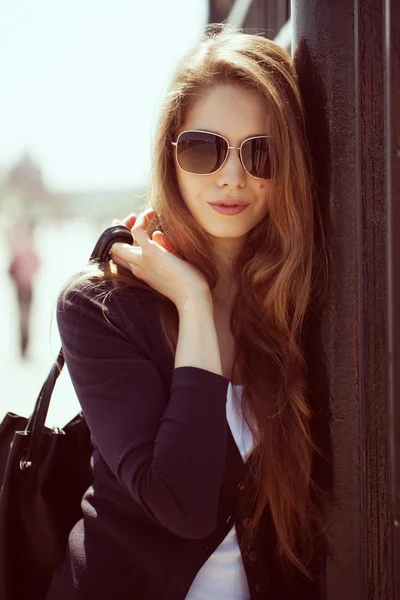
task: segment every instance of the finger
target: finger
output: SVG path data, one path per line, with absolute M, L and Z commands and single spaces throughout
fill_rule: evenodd
M 140 248 L 134 247 L 130 244 L 119 242 L 115 242 L 112 246 L 110 252 L 111 257 L 114 262 L 132 270 L 136 268 L 138 263 L 139 253 L 141 253 Z
M 131 212 L 128 216 L 121 220 L 117 219 L 112 220 L 112 225 L 122 225 L 130 229 L 132 228 L 135 223 L 136 219 L 136 214 Z
M 153 233 L 152 237 L 153 241 L 154 241 L 163 247 L 170 252 L 174 252 L 175 251 L 175 247 L 174 245 L 168 237 L 167 235 L 158 230 L 157 230 Z
M 135 223 L 131 231 L 134 237 L 138 244 L 144 249 L 149 247 L 151 242 L 150 238 L 146 230 L 150 220 L 154 214 L 154 209 L 149 209 L 139 214 L 137 218 Z
M 136 222 L 137 216 L 135 213 L 130 213 L 127 217 L 122 220 L 122 224 L 129 228 L 131 230 L 135 223 Z
M 165 247 L 165 240 L 164 240 L 162 232 L 158 230 L 157 230 L 155 231 L 154 231 L 151 237 L 151 239 L 160 245 L 164 247 Z
M 114 257 L 112 257 L 113 262 L 117 265 L 123 267 L 128 270 L 132 272 L 133 272 L 133 269 L 131 267 L 130 263 L 129 263 L 121 258 L 120 257 L 116 258 L 114 253 Z

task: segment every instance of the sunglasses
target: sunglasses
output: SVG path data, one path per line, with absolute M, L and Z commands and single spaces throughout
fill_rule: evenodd
M 229 150 L 234 149 L 238 150 L 242 166 L 249 175 L 258 179 L 271 179 L 271 162 L 268 138 L 273 136 L 258 136 L 245 139 L 239 147 L 230 146 L 228 140 L 222 136 L 211 132 L 196 130 L 188 130 L 180 133 L 176 142 L 170 142 L 176 147 L 176 159 L 179 167 L 186 172 L 198 175 L 207 175 L 215 173 L 222 168 L 227 159 Z

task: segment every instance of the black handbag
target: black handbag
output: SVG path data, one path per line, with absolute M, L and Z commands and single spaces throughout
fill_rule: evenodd
M 69 533 L 81 516 L 81 498 L 92 482 L 90 459 L 92 450 L 89 430 L 81 412 L 64 427 L 51 429 L 44 426 L 54 386 L 64 364 L 62 347 L 39 394 L 30 419 L 8 412 L 0 426 L 0 600 L 43 600 L 51 580 L 53 570 L 63 559 Z M 107 229 L 100 237 L 89 260 L 103 262 L 108 260 L 111 247 L 114 242 L 133 243 L 131 231 L 122 225 L 117 225 Z

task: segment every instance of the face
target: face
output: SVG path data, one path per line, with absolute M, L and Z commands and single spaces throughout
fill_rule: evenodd
M 231 148 L 225 163 L 217 172 L 207 175 L 190 174 L 182 170 L 175 161 L 175 165 L 179 187 L 184 201 L 192 215 L 203 229 L 213 238 L 229 240 L 236 245 L 242 244 L 248 234 L 268 213 L 268 200 L 273 183 L 271 179 L 256 179 L 245 171 L 240 160 L 239 151 Z M 256 136 L 268 135 L 268 118 L 265 100 L 254 91 L 230 85 L 221 85 L 207 89 L 193 105 L 178 132 L 194 129 L 217 133 L 226 138 L 231 146 L 239 147 L 245 139 Z M 235 215 L 220 214 L 208 203 L 227 199 L 245 201 L 249 205 L 241 212 Z

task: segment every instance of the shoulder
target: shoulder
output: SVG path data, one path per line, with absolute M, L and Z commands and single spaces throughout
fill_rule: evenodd
M 141 287 L 132 281 L 132 285 L 123 284 L 111 277 L 100 278 L 91 276 L 90 272 L 83 272 L 74 275 L 65 283 L 60 292 L 58 298 L 58 306 L 63 305 L 89 304 L 109 306 L 116 303 L 137 308 L 141 307 L 144 310 L 156 306 L 160 306 L 164 300 L 161 296 L 149 288 Z
M 130 331 L 134 328 L 148 332 L 149 326 L 156 324 L 163 304 L 166 300 L 151 290 L 139 287 L 134 284 L 126 285 L 110 278 L 103 278 L 91 277 L 87 274 L 77 274 L 70 278 L 60 291 L 57 302 L 57 319 L 59 326 L 65 327 L 91 321 L 101 322 L 104 327 L 113 328 L 129 336 Z

